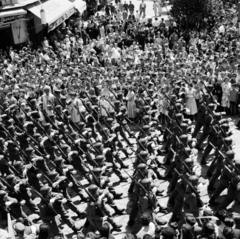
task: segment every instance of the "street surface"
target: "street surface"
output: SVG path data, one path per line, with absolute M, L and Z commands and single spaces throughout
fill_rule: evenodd
M 119 200 L 115 200 L 119 206 L 126 209 L 126 214 L 121 216 L 114 217 L 114 220 L 118 223 L 122 225 L 122 231 L 117 233 L 115 231 L 113 234 L 116 239 L 121 239 L 124 235 L 124 233 L 128 231 L 127 224 L 129 218 L 128 213 L 130 212 L 131 204 L 128 197 L 128 189 L 130 185 L 131 179 L 128 179 L 128 182 L 120 183 L 119 185 L 118 181 L 119 181 L 115 174 L 111 174 L 110 181 L 114 183 L 117 192 L 123 192 L 123 198 Z M 240 159 L 240 147 L 237 147 L 237 145 L 240 145 L 240 131 L 236 129 L 235 123 L 237 122 L 237 118 L 233 118 L 231 125 L 231 129 L 233 133 L 232 137 L 235 144 L 234 149 L 236 155 L 236 159 Z M 207 203 L 209 199 L 207 188 L 208 184 L 208 178 L 206 177 L 206 173 L 210 163 L 206 164 L 208 165 L 202 167 L 202 180 L 203 184 L 200 193 L 202 201 Z M 162 205 L 166 206 L 168 201 L 169 195 L 167 194 L 167 190 L 169 183 L 168 181 L 158 180 L 157 178 L 156 183 L 160 188 L 165 190 L 162 196 L 158 198 Z M 134 155 L 131 157 L 125 160 L 121 152 L 120 155 L 129 167 L 126 172 L 131 175 L 133 174 L 133 163 L 135 159 Z M 79 196 L 75 195 L 73 191 L 69 194 L 73 197 L 74 204 L 78 206 L 82 211 L 86 208 L 87 204 L 82 202 L 81 204 Z M 72 230 L 66 225 L 62 225 L 63 234 L 67 234 L 70 239 L 73 234 Z M 161 218 L 167 221 L 171 218 L 171 213 L 169 210 L 169 214 L 164 215 L 161 213 L 158 214 Z M 79 177 L 78 176 L 78 180 L 80 180 L 83 185 L 88 186 L 87 181 Z M 221 202 L 224 195 L 226 195 L 226 189 L 216 201 Z M 74 218 L 76 217 L 75 213 L 68 209 L 69 214 Z M 200 161 L 203 151 L 198 152 L 198 162 Z M 85 219 L 77 222 L 78 224 L 83 225 L 85 221 Z M 32 219 L 36 218 L 37 214 L 33 214 L 29 216 Z M 164 157 L 159 155 L 158 160 L 162 161 Z M 212 155 L 214 151 L 212 151 L 208 159 L 211 160 Z M 39 199 L 37 197 L 34 201 L 39 204 Z M 135 139 L 130 139 L 130 142 L 135 143 Z M 124 146 L 128 147 L 125 142 L 123 142 Z M 125 176 L 126 174 L 123 169 L 122 171 Z M 137 131 L 133 131 L 136 133 L 137 135 Z M 134 130 L 131 126 L 130 128 Z M 228 207 L 231 208 L 231 205 Z M 136 149 L 136 145 L 134 148 Z

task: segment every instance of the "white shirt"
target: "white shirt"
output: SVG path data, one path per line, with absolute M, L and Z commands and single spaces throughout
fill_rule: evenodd
M 153 27 L 158 27 L 160 24 L 161 23 L 157 20 L 156 20 L 152 23 Z
M 140 238 L 142 239 L 144 235 L 148 234 L 152 236 L 153 238 L 155 235 L 155 226 L 153 222 L 150 222 L 148 226 L 143 226 L 139 232 L 138 232 L 136 236 L 138 237 L 136 238 Z

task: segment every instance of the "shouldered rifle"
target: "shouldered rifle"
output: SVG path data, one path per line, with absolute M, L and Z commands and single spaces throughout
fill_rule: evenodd
M 225 155 L 222 151 L 218 149 L 210 142 L 210 144 L 213 148 L 214 150 L 218 150 L 219 154 L 225 159 L 226 159 L 229 164 L 233 167 L 236 172 L 240 175 L 240 171 L 234 164 L 227 156 L 228 155 Z
M 179 173 L 179 171 L 175 168 L 174 167 L 175 172 L 180 176 L 178 177 L 182 177 L 186 182 L 191 189 L 195 195 L 197 200 L 197 203 L 198 207 L 202 207 L 204 204 L 200 197 L 200 196 L 196 189 L 188 180 L 184 175 Z
M 155 209 L 157 205 L 157 201 L 152 199 L 156 199 L 155 195 L 150 191 L 146 190 L 146 188 L 139 182 L 131 176 L 129 174 L 125 169 L 124 171 L 129 177 L 133 182 L 134 180 L 136 184 L 138 184 L 145 194 L 148 195 L 148 198 L 153 206 L 154 206 Z M 144 178 L 142 175 L 141 176 Z
M 51 186 L 52 182 L 48 177 L 48 176 L 45 175 L 43 171 L 38 168 L 35 167 L 29 159 L 27 155 L 26 155 L 24 151 L 22 151 L 22 150 L 18 144 L 15 140 L 8 132 L 4 126 L 2 126 L 2 127 L 9 137 L 13 142 L 15 145 L 19 150 L 20 154 L 24 156 L 25 160 L 33 166 L 36 170 L 41 172 L 47 181 Z
M 97 201 L 93 196 L 88 190 L 87 188 L 86 190 L 86 187 L 82 185 L 80 181 L 79 182 L 80 185 L 87 194 L 92 201 L 96 203 L 97 203 Z M 100 214 L 101 212 L 101 217 L 104 217 L 106 215 L 100 206 L 101 205 L 96 206 L 98 207 Z

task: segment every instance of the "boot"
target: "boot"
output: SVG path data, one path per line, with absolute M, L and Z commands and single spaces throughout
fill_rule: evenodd
M 123 211 L 124 213 L 124 209 L 120 209 L 115 205 L 110 205 L 115 211 L 115 215 L 124 215 Z
M 114 189 L 110 190 L 112 189 L 109 189 L 110 193 L 113 195 L 114 199 L 121 199 L 121 198 L 123 194 L 124 193 L 117 193 Z
M 121 182 L 127 182 L 127 179 L 129 179 L 125 176 L 119 175 L 119 178 Z
M 79 194 L 79 195 L 81 199 L 82 200 L 80 201 L 87 202 L 89 198 L 87 197 L 89 196 L 85 196 L 81 191 Z
M 122 161 L 118 162 L 120 163 L 121 169 L 128 169 L 128 165 L 127 165 Z
M 121 231 L 121 225 L 119 225 L 113 221 L 111 223 L 112 227 L 112 231 L 122 232 Z

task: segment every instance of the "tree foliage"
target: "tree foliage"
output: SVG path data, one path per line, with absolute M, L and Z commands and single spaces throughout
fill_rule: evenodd
M 189 29 L 187 30 L 197 29 L 199 30 L 207 27 L 207 23 L 210 17 L 211 19 L 216 13 L 216 8 L 219 6 L 216 6 L 216 1 L 214 0 L 172 0 L 173 3 L 171 11 L 171 15 L 182 29 Z M 219 5 L 221 1 L 222 0 L 218 0 Z

